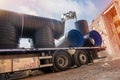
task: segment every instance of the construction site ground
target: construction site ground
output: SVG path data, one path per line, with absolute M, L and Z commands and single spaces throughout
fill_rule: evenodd
M 59 72 L 49 73 L 45 74 L 37 71 L 32 72 L 32 76 L 26 77 L 25 79 L 25 77 L 19 80 L 120 80 L 120 59 L 116 59 L 118 60 L 104 61 L 96 62 L 93 64 L 84 65 L 78 68 L 73 68 L 65 71 Z

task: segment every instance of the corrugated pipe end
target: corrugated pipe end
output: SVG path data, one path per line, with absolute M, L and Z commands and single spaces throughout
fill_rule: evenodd
M 94 46 L 101 46 L 102 42 L 102 37 L 101 36 L 97 31 L 93 30 L 91 31 L 89 36 Z
M 80 47 L 84 45 L 84 39 L 82 34 L 77 30 L 72 30 L 68 32 L 68 36 L 67 39 L 72 46 L 76 47 Z

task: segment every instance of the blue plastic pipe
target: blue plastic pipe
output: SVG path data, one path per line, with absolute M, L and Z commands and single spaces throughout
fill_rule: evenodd
M 88 34 L 87 33 L 84 37 L 85 40 L 90 40 L 90 41 L 93 45 L 94 46 L 101 46 L 102 42 L 102 38 L 100 34 L 95 30 L 90 31 Z M 89 44 L 88 43 L 88 45 L 89 45 Z
M 82 34 L 77 30 L 73 29 L 74 30 L 70 30 L 66 36 L 62 39 L 60 45 L 57 46 L 59 47 L 80 47 L 84 45 L 84 38 Z

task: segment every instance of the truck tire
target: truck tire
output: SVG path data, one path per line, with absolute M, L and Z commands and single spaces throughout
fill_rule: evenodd
M 7 48 L 17 48 L 19 38 L 18 40 L 18 38 L 15 27 L 8 22 L 0 21 L 0 49 Z
M 71 57 L 68 52 L 63 50 L 58 50 L 60 51 L 55 51 L 54 55 L 53 56 L 53 61 L 52 59 L 53 63 L 55 72 L 56 71 L 62 71 L 66 70 L 71 67 L 72 63 L 71 61 Z
M 79 68 L 82 64 L 83 65 L 88 63 L 88 59 L 87 52 L 84 50 L 77 50 L 75 54 L 74 53 L 74 58 L 75 66 L 76 64 Z

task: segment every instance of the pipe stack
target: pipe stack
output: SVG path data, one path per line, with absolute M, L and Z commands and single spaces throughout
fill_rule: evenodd
M 102 42 L 102 38 L 100 34 L 95 30 L 89 31 L 89 29 L 88 24 L 86 20 L 78 20 L 80 21 L 76 21 L 75 24 L 76 29 L 81 32 L 84 37 L 85 41 L 84 46 L 101 46 Z
M 17 48 L 19 43 L 19 38 L 32 38 L 34 45 L 35 48 L 54 48 L 55 46 L 54 39 L 58 39 L 63 36 L 64 32 L 64 28 L 65 22 L 63 22 L 53 19 L 41 17 L 29 15 L 17 13 L 15 12 L 3 10 L 0 10 L 0 49 L 5 48 Z M 63 38 L 60 42 L 59 46 L 57 47 L 76 47 L 93 46 L 100 46 L 102 42 L 102 39 L 99 33 L 96 31 L 95 30 L 89 31 L 88 25 L 86 20 L 80 20 L 75 22 L 76 30 L 74 29 L 69 31 Z
M 61 43 L 57 46 L 60 47 L 90 47 L 97 46 L 101 46 L 102 42 L 102 39 L 99 33 L 96 31 L 95 30 L 89 31 L 88 24 L 86 20 L 78 20 L 80 21 L 76 21 L 75 24 L 76 30 L 72 29 L 74 30 L 70 30 L 60 42 Z
M 71 30 L 64 36 L 60 42 L 60 44 L 56 47 L 80 47 L 84 45 L 84 39 L 82 34 L 77 30 L 73 30 L 75 29 Z
M 0 37 L 3 39 L 0 39 L 1 43 L 0 41 L 0 48 L 17 48 L 17 47 L 19 40 L 20 36 L 22 38 L 32 38 L 34 43 L 34 47 L 38 48 L 49 47 L 55 47 L 54 39 L 59 39 L 64 33 L 64 22 L 59 21 L 54 19 L 47 18 L 35 16 L 23 14 L 18 13 L 10 11 L 2 10 L 0 10 L 0 28 L 1 32 L 0 33 Z

